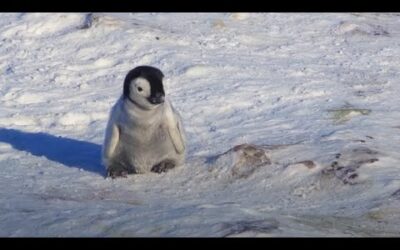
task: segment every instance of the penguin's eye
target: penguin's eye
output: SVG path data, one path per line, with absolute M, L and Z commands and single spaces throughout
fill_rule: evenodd
M 139 92 L 143 91 L 144 90 L 140 87 L 137 88 Z

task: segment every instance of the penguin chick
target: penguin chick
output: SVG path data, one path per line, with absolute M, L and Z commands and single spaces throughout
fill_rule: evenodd
M 111 110 L 105 134 L 105 137 L 102 149 L 102 161 L 107 170 L 108 176 L 114 178 L 136 173 L 158 172 L 158 173 L 167 171 L 177 166 L 183 165 L 185 157 L 186 140 L 180 115 L 173 107 L 169 100 L 165 98 L 165 94 L 162 80 L 164 76 L 162 72 L 158 69 L 150 66 L 140 66 L 131 70 L 125 77 L 122 96 L 117 101 Z

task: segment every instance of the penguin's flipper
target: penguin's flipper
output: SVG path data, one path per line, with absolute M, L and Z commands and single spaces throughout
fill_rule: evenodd
M 120 134 L 118 126 L 111 121 L 110 121 L 108 125 L 107 126 L 105 138 L 102 151 L 103 157 L 103 162 L 108 168 L 108 159 L 111 158 L 118 144 L 119 140 L 119 134 Z
M 168 132 L 176 151 L 178 154 L 182 154 L 184 152 L 185 148 L 185 139 L 184 134 L 183 127 L 179 118 L 177 114 L 173 111 L 173 107 L 169 104 L 167 104 L 166 116 L 167 120 L 168 128 Z

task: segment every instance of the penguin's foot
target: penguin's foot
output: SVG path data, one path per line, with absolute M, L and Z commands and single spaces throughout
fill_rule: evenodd
M 151 170 L 153 172 L 159 173 L 166 172 L 171 169 L 175 167 L 175 165 L 172 161 L 168 160 L 164 160 L 166 161 L 163 161 L 158 164 L 153 166 Z
M 107 177 L 111 177 L 113 179 L 123 177 L 123 178 L 127 178 L 127 175 L 130 173 L 126 170 L 118 169 L 110 169 L 109 171 L 108 169 Z

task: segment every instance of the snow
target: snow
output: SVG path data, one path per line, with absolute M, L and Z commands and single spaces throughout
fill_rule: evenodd
M 400 153 L 400 107 L 399 103 L 400 87 L 400 15 L 388 13 L 95 13 L 89 25 L 87 13 L 1 13 L 0 18 L 0 160 L 0 236 L 91 236 L 102 237 L 125 236 L 205 236 L 218 237 L 279 236 L 398 236 L 400 232 Z M 137 175 L 116 179 L 105 178 L 105 171 L 100 162 L 100 150 L 110 109 L 121 93 L 124 76 L 133 67 L 145 64 L 155 66 L 164 71 L 166 93 L 183 118 L 188 142 L 186 165 L 166 173 Z M 244 151 L 232 149 L 239 144 L 253 145 L 263 158 L 256 159 L 253 153 L 243 162 Z

